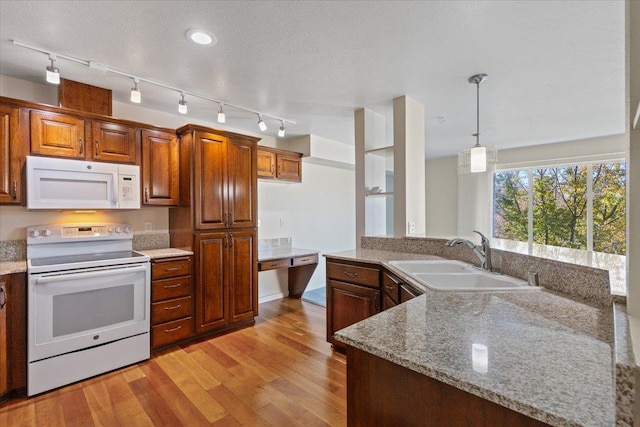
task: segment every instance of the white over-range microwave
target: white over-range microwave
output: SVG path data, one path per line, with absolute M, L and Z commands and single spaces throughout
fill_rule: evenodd
M 104 209 L 140 209 L 140 175 L 139 166 L 31 156 L 26 156 L 27 203 L 27 209 L 41 209 L 48 210 L 71 209 L 83 210 Z

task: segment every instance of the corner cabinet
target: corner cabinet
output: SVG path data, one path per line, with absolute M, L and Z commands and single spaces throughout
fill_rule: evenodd
M 327 257 L 326 267 L 327 287 L 327 341 L 333 344 L 335 348 L 343 349 L 347 346 L 333 338 L 334 332 L 365 319 L 381 311 L 380 302 L 380 269 L 378 265 L 358 262 L 356 263 L 333 259 Z
M 294 182 L 302 182 L 302 154 L 296 152 L 260 146 L 258 149 L 258 163 L 257 168 L 258 178 L 265 179 L 273 179 Z
M 21 169 L 24 162 L 24 148 L 19 137 L 20 133 L 20 121 L 19 108 L 10 105 L 0 104 L 0 204 L 20 204 L 22 199 L 22 190 Z
M 142 204 L 149 206 L 178 206 L 179 179 L 178 148 L 178 142 L 175 133 L 148 129 L 143 129 L 141 134 L 142 140 L 141 172 L 142 192 Z

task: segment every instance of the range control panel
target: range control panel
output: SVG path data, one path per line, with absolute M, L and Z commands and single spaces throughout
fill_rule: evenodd
M 68 241 L 79 241 L 133 239 L 133 234 L 131 224 L 110 223 L 105 224 L 60 224 L 46 225 L 27 227 L 27 244 L 50 243 Z

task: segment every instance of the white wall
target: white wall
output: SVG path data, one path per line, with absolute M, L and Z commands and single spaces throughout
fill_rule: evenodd
M 439 159 L 427 160 L 425 166 L 425 180 L 426 184 L 425 188 L 426 220 L 426 236 L 431 237 L 442 237 L 447 238 L 454 237 L 457 233 L 458 201 L 457 197 L 458 191 L 457 157 L 448 157 Z
M 321 251 L 318 265 L 307 289 L 315 289 L 325 285 L 325 262 L 321 254 L 353 249 L 356 247 L 355 236 L 355 171 L 304 163 L 302 183 L 286 183 L 263 180 L 258 181 L 258 201 L 260 226 L 258 230 L 259 239 L 286 237 L 292 237 L 294 247 Z M 277 270 L 259 273 L 259 301 L 267 301 L 287 294 L 287 279 L 286 270 Z

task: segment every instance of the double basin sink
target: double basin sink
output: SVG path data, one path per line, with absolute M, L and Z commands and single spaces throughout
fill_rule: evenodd
M 540 290 L 539 286 L 531 286 L 525 281 L 509 276 L 484 271 L 464 262 L 451 260 L 411 260 L 409 261 L 390 261 L 389 264 L 406 273 L 428 288 L 439 291 L 525 291 Z

